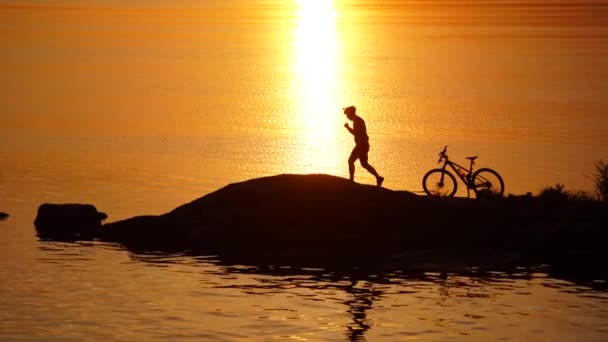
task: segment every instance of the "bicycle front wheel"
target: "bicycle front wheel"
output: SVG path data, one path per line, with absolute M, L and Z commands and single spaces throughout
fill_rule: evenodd
M 445 170 L 441 169 L 433 169 L 428 171 L 423 178 L 423 189 L 427 195 L 432 196 L 453 197 L 457 190 L 457 185 L 455 177 L 449 172 Z
M 483 196 L 488 197 L 499 197 L 503 195 L 504 191 L 504 184 L 503 180 L 499 174 L 495 171 L 491 169 L 487 168 L 483 168 L 476 171 L 473 175 L 473 188 L 478 198 Z

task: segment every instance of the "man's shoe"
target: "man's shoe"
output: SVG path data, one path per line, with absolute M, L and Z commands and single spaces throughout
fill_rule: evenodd
M 384 180 L 384 177 L 378 176 L 377 178 L 376 176 L 377 182 L 377 187 L 381 187 Z

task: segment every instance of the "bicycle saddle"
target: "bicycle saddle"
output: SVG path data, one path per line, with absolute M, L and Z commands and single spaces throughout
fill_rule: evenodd
M 474 156 L 472 157 L 466 157 L 466 159 L 473 161 L 477 159 L 478 157 L 479 156 Z

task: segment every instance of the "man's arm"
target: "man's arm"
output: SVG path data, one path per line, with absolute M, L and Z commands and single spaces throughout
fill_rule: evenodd
M 354 131 L 353 128 L 350 127 L 348 123 L 345 123 L 344 126 L 350 133 L 354 135 Z

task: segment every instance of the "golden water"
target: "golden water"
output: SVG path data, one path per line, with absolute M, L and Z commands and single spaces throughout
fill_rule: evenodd
M 344 339 L 354 318 L 349 304 L 360 292 L 370 328 L 364 331 L 371 340 L 421 338 L 444 340 L 451 336 L 491 341 L 500 338 L 605 340 L 606 334 L 605 294 L 555 279 L 542 272 L 530 278 L 481 281 L 456 275 L 445 282 L 432 278 L 395 276 L 396 281 L 384 286 L 364 278 L 349 289 L 341 279 L 326 282 L 305 272 L 303 284 L 293 286 L 280 275 L 236 272 L 210 261 L 170 259 L 159 266 L 115 248 L 38 242 L 31 225 L 38 205 L 45 202 L 87 202 L 108 213 L 110 221 L 142 214 L 160 214 L 230 183 L 280 173 L 325 173 L 347 177 L 346 161 L 353 145 L 340 108 L 353 104 L 366 121 L 371 142 L 370 161 L 386 179 L 385 187 L 419 192 L 423 173 L 434 167 L 439 149 L 448 144 L 451 158 L 460 163 L 466 156 L 479 155 L 478 166 L 494 167 L 504 177 L 507 193 L 537 192 L 545 186 L 564 183 L 567 190 L 593 191 L 594 162 L 608 159 L 608 8 L 604 1 L 367 1 L 363 0 L 239 1 L 63 1 L 51 3 L 43 1 L 0 1 L 0 159 L 0 210 L 13 214 L 9 220 L 0 222 L 0 313 L 0 338 L 87 337 L 131 340 L 136 338 L 265 339 L 287 337 L 316 340 Z M 357 181 L 373 184 L 373 179 L 358 166 Z M 366 304 L 378 287 L 383 294 Z M 483 299 L 468 294 L 485 293 Z

